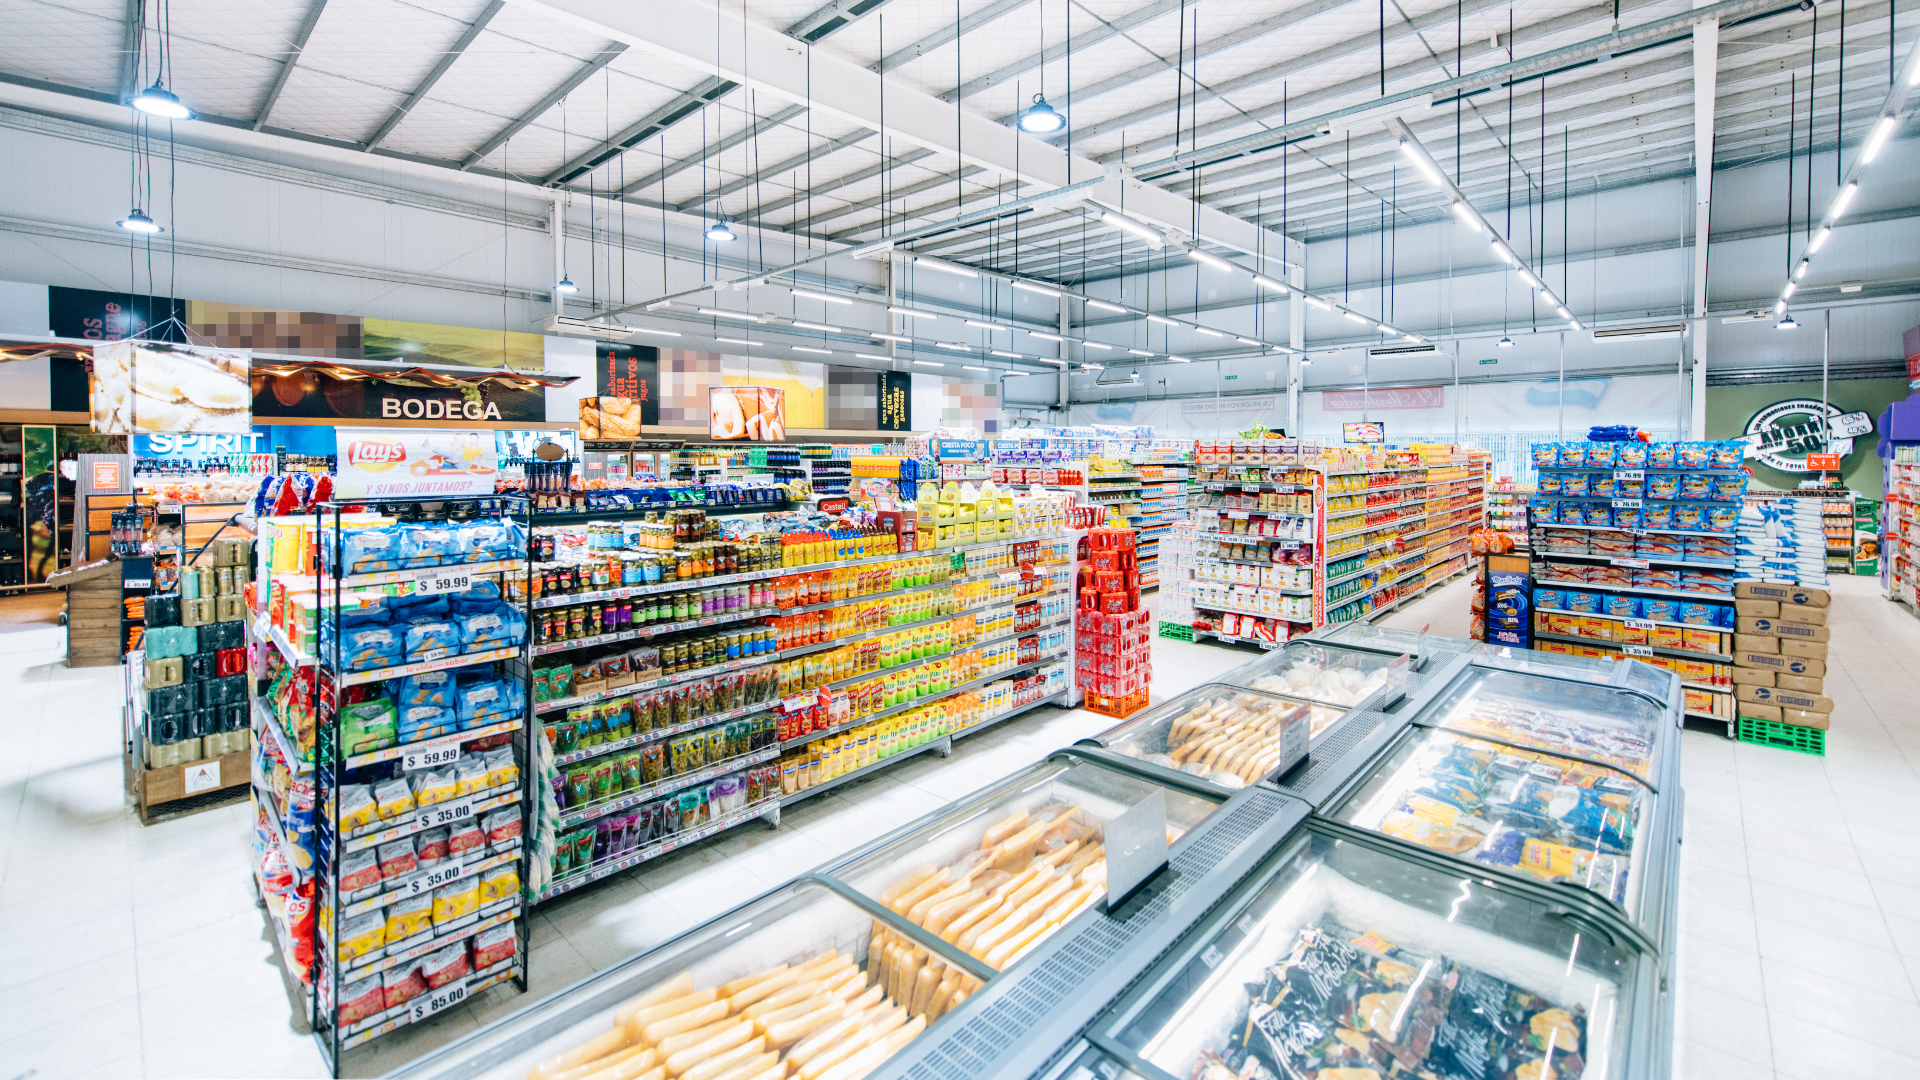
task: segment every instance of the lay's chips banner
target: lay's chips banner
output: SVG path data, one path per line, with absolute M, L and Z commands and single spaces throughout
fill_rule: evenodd
M 334 489 L 337 497 L 447 497 L 492 494 L 498 465 L 494 433 L 490 430 L 367 428 L 336 428 L 337 467 Z

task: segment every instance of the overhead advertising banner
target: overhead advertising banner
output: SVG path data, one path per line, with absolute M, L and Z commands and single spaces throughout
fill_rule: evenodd
M 775 387 L 728 386 L 710 388 L 710 438 L 719 441 L 779 441 L 785 438 L 785 390 Z
M 1224 416 L 1244 414 L 1254 415 L 1271 413 L 1279 407 L 1279 399 L 1271 395 L 1260 395 L 1210 399 L 1184 399 L 1179 402 L 1179 413 L 1189 416 Z
M 90 387 L 91 431 L 104 434 L 133 434 L 137 432 L 246 435 L 252 431 L 248 352 L 202 348 L 162 342 L 115 341 L 96 347 Z
M 522 389 L 494 383 L 461 387 L 439 387 L 365 379 L 337 379 L 322 372 L 308 370 L 285 375 L 258 373 L 252 378 L 253 415 L 264 418 L 327 418 L 351 421 L 371 419 L 436 421 L 457 423 L 474 421 L 545 423 L 546 417 L 543 389 Z
M 1323 392 L 1321 408 L 1328 412 L 1345 411 L 1423 409 L 1438 409 L 1446 405 L 1445 388 L 1438 386 L 1422 387 L 1335 391 Z
M 458 429 L 341 428 L 336 431 L 338 452 L 335 493 L 344 498 L 410 497 L 453 497 L 492 494 L 498 466 L 496 443 L 492 430 Z
M 911 399 L 912 373 L 883 371 L 877 373 L 877 430 L 904 431 L 913 430 L 911 423 Z
M 584 440 L 630 440 L 640 436 L 645 411 L 643 402 L 628 397 L 603 396 L 596 398 L 581 398 L 578 403 L 579 437 Z
M 637 403 L 639 409 L 636 420 L 639 424 L 656 426 L 660 423 L 659 416 L 660 384 L 658 350 L 653 347 L 604 342 L 595 342 L 594 348 L 595 389 L 597 397 L 625 399 Z M 610 434 L 609 438 L 629 437 Z
M 1372 444 L 1383 444 L 1385 440 L 1384 424 L 1376 422 L 1349 422 L 1343 424 L 1343 440 L 1349 443 Z

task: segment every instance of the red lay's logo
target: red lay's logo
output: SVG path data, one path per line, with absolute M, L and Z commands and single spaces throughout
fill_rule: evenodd
M 407 457 L 406 448 L 399 439 L 375 436 L 356 439 L 347 445 L 346 464 L 364 471 L 376 473 L 387 471 L 405 462 Z

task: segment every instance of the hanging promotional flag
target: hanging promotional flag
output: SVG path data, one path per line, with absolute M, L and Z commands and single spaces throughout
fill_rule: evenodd
M 337 428 L 338 463 L 334 488 L 337 497 L 354 498 L 401 497 L 452 497 L 492 494 L 498 469 L 496 442 L 492 430 L 454 429 Z
M 97 433 L 249 434 L 252 428 L 249 350 L 222 350 L 151 341 L 117 341 L 96 346 L 90 380 L 90 428 Z

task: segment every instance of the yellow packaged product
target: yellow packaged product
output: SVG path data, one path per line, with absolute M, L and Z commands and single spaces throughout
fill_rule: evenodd
M 448 923 L 474 913 L 480 906 L 480 881 L 476 876 L 460 879 L 434 890 L 431 896 L 431 922 L 436 925 Z
M 455 767 L 449 766 L 442 769 L 425 771 L 414 774 L 411 783 L 415 805 L 420 808 L 451 800 L 458 795 Z
M 387 942 L 398 942 L 428 931 L 433 923 L 432 894 L 425 894 L 399 900 L 388 910 L 385 932 Z
M 455 764 L 455 797 L 461 797 L 483 789 L 487 786 L 487 766 L 485 761 L 473 756 L 460 758 Z
M 520 881 L 516 864 L 508 864 L 482 872 L 478 879 L 479 904 L 484 905 L 514 897 L 520 890 Z
M 344 964 L 381 949 L 387 941 L 387 925 L 378 912 L 347 919 L 342 927 L 338 961 Z
M 410 813 L 417 808 L 411 788 L 405 779 L 392 779 L 375 784 L 372 792 L 374 801 L 378 806 L 379 817 L 384 820 L 392 820 Z
M 380 816 L 371 788 L 364 784 L 348 784 L 339 789 L 340 827 L 343 832 L 351 833 L 374 824 Z
M 518 782 L 518 770 L 511 747 L 503 747 L 486 755 L 486 772 L 485 787 L 490 788 Z

